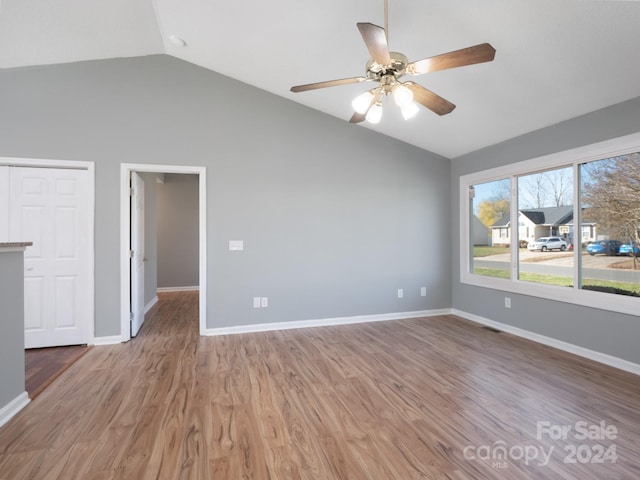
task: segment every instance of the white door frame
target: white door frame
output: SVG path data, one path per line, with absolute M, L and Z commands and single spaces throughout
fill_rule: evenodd
M 120 244 L 121 270 L 120 284 L 121 288 L 121 341 L 125 342 L 131 339 L 130 332 L 130 271 L 131 267 L 129 258 L 131 228 L 130 195 L 130 180 L 131 172 L 146 173 L 162 173 L 195 174 L 199 175 L 199 311 L 199 332 L 201 336 L 206 332 L 207 290 L 206 286 L 207 276 L 206 245 L 207 247 L 206 232 L 206 167 L 170 165 L 134 164 L 125 163 L 121 165 L 121 190 L 120 195 L 121 205 L 120 222 L 121 240 Z
M 37 159 L 6 157 L 0 157 L 0 165 L 4 166 L 19 167 L 45 168 L 62 169 L 77 169 L 86 170 L 88 175 L 88 216 L 87 227 L 88 251 L 87 253 L 89 265 L 88 278 L 88 293 L 89 297 L 88 301 L 91 306 L 89 317 L 85 320 L 87 323 L 87 344 L 95 344 L 95 249 L 94 235 L 95 215 L 95 163 L 88 161 L 75 161 L 51 159 Z M 26 239 L 23 241 L 30 241 Z

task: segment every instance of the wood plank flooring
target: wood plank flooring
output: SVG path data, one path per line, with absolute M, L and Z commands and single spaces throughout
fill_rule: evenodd
M 493 332 L 453 316 L 446 316 L 367 324 L 200 338 L 198 334 L 197 292 L 163 293 L 157 306 L 152 309 L 138 337 L 127 344 L 94 347 L 0 430 L 0 479 L 233 479 L 387 479 L 640 479 L 640 377 L 504 334 Z M 576 439 L 576 421 L 587 425 L 616 427 L 616 438 Z M 562 424 L 572 426 L 566 439 L 551 437 Z M 538 422 L 547 427 L 538 437 Z M 542 452 L 552 452 L 546 464 Z
M 25 350 L 25 388 L 31 400 L 37 397 L 47 386 L 90 349 L 91 347 L 84 345 L 75 345 L 71 346 L 42 348 L 31 349 Z

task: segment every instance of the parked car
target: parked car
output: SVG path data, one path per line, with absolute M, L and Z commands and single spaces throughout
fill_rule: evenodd
M 555 249 L 563 251 L 568 248 L 568 244 L 565 240 L 560 237 L 541 237 L 527 245 L 527 250 L 532 251 L 539 250 L 543 252 L 549 250 L 553 250 Z
M 590 255 L 602 254 L 612 256 L 619 254 L 619 249 L 622 244 L 622 242 L 615 240 L 601 240 L 603 241 L 594 242 L 587 245 L 586 250 Z
M 633 243 L 627 243 L 620 245 L 618 253 L 621 255 L 625 255 L 630 256 L 632 255 L 637 257 L 640 256 L 640 248 L 636 242 L 631 242 Z

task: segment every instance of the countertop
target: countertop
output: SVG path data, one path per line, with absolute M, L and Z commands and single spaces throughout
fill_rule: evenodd
M 29 246 L 31 246 L 34 244 L 31 242 L 0 242 L 0 250 L 4 249 L 25 248 Z

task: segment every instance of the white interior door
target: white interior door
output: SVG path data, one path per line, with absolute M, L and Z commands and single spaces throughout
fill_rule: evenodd
M 144 182 L 138 173 L 132 171 L 131 184 L 132 188 L 131 213 L 131 250 L 133 254 L 131 258 L 131 337 L 136 336 L 144 321 L 144 276 L 145 270 L 144 241 Z
M 0 166 L 0 242 L 9 242 L 9 225 L 10 203 L 9 201 L 10 197 L 9 191 L 10 189 L 9 166 Z
M 25 250 L 25 348 L 35 348 L 89 343 L 88 319 L 92 318 L 89 287 L 91 268 L 89 261 L 88 228 L 89 217 L 88 186 L 88 174 L 87 170 L 11 167 L 10 172 L 10 200 L 9 233 L 11 241 L 30 241 L 34 244 Z

